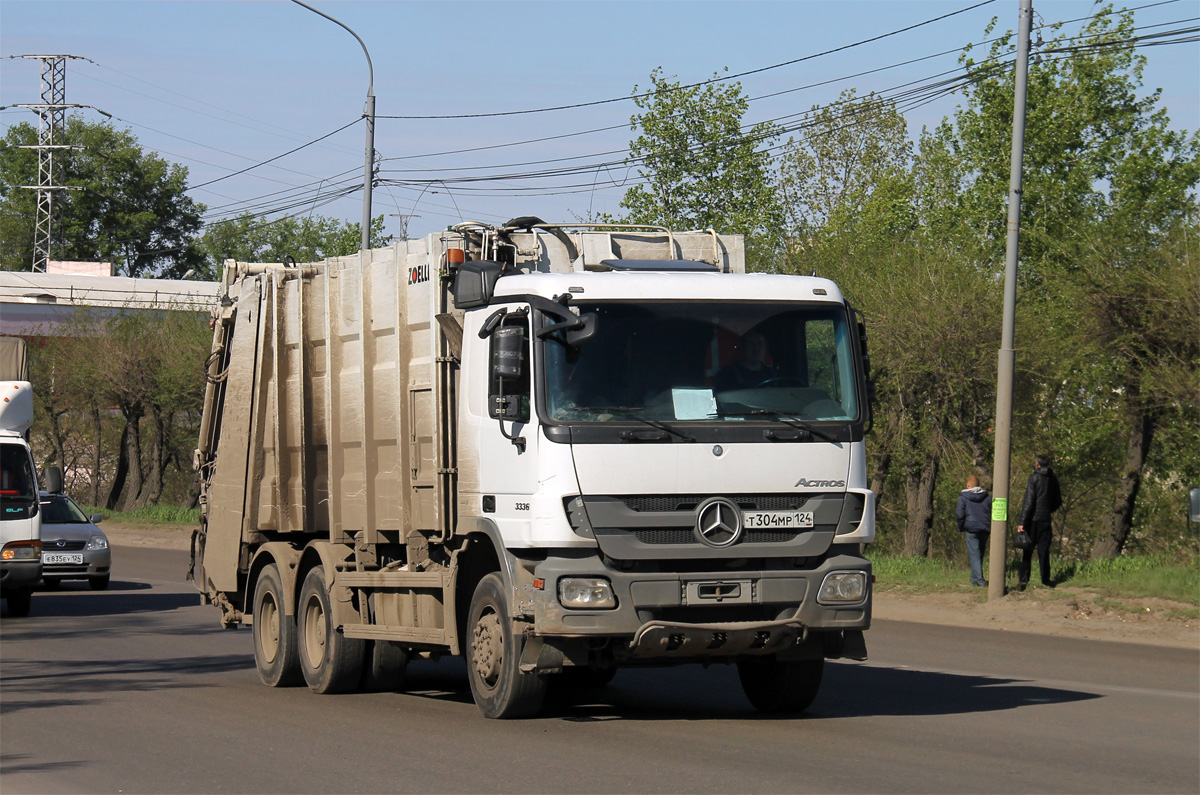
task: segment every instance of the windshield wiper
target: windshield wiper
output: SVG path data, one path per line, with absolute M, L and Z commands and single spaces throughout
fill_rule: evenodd
M 640 412 L 645 410 L 641 407 L 607 406 L 588 406 L 583 408 L 594 411 L 620 413 L 630 418 L 657 429 L 676 436 L 688 442 L 695 442 L 696 438 L 664 422 L 640 416 Z
M 838 442 L 836 438 L 808 422 L 797 418 L 790 414 L 771 409 L 749 409 L 742 411 L 718 411 L 716 416 L 769 416 L 783 423 L 807 432 L 813 436 L 832 442 Z

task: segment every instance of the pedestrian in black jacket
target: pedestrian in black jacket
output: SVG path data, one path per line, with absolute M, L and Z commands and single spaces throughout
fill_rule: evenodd
M 967 488 L 960 492 L 956 508 L 956 517 L 959 531 L 964 533 L 969 559 L 972 585 L 980 587 L 988 586 L 988 582 L 983 575 L 982 566 L 984 551 L 990 540 L 990 515 L 992 499 L 988 492 L 979 486 L 979 478 L 971 475 L 966 482 Z
M 1052 515 L 1062 504 L 1059 482 L 1050 468 L 1051 458 L 1046 454 L 1038 454 L 1035 459 L 1035 468 L 1029 479 L 1026 487 L 1018 532 L 1025 530 L 1034 542 L 1034 548 L 1024 550 L 1018 571 L 1018 590 L 1023 590 L 1027 587 L 1031 572 L 1032 556 L 1035 548 L 1038 554 L 1042 585 L 1053 588 L 1050 573 L 1049 550 L 1052 530 L 1051 525 Z

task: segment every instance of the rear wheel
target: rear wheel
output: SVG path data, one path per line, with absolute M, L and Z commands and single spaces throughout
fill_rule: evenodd
M 25 617 L 29 615 L 31 607 L 32 588 L 23 588 L 7 592 L 5 599 L 8 613 L 10 617 Z
M 89 577 L 88 581 L 89 585 L 92 590 L 104 590 L 108 588 L 110 583 L 110 577 L 109 573 L 104 575 Z
M 348 692 L 357 687 L 363 673 L 365 640 L 349 638 L 335 628 L 323 569 L 319 566 L 309 572 L 303 583 L 297 613 L 298 644 L 301 670 L 310 689 L 321 694 Z
M 513 718 L 533 715 L 539 710 L 545 698 L 547 684 L 545 676 L 521 672 L 519 665 L 523 643 L 521 637 L 513 634 L 506 590 L 498 574 L 489 574 L 480 581 L 472 598 L 467 623 L 467 663 L 469 682 L 475 702 L 486 718 Z
M 252 605 L 253 615 L 252 626 L 256 667 L 263 683 L 271 687 L 292 686 L 302 682 L 297 645 L 295 617 L 286 615 L 284 593 L 278 567 L 274 564 L 270 564 L 262 570 L 257 582 Z
M 759 711 L 767 713 L 799 712 L 808 708 L 818 693 L 823 675 L 824 659 L 780 661 L 773 655 L 745 658 L 737 663 L 739 677 L 744 691 L 751 704 Z

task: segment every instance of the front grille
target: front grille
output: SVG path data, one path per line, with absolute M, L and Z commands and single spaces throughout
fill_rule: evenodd
M 86 541 L 82 540 L 68 540 L 63 542 L 60 547 L 58 540 L 43 540 L 43 550 L 46 552 L 82 551 L 86 545 Z
M 650 529 L 637 529 L 630 532 L 643 544 L 684 544 L 697 543 L 697 539 L 690 528 L 652 528 Z M 779 543 L 793 541 L 799 534 L 790 530 L 768 530 L 756 529 L 745 531 L 741 543 Z
M 643 513 L 693 511 L 704 501 L 715 495 L 633 495 L 620 497 L 623 504 L 632 511 Z M 789 494 L 746 494 L 744 495 L 729 495 L 725 496 L 743 510 L 797 510 L 804 506 L 809 495 Z

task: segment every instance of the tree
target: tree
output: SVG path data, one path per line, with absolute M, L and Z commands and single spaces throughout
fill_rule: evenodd
M 830 243 L 843 249 L 848 242 L 858 251 L 878 249 L 906 234 L 913 226 L 911 162 L 912 148 L 904 119 L 891 104 L 872 95 L 859 99 L 853 89 L 843 92 L 838 102 L 825 106 L 814 106 L 811 118 L 798 137 L 789 138 L 779 157 L 779 182 L 785 219 L 788 254 L 799 271 L 807 264 L 818 265 L 822 257 L 819 249 Z
M 206 259 L 205 271 L 215 279 L 225 259 L 249 262 L 280 262 L 289 256 L 298 262 L 308 262 L 356 253 L 361 245 L 361 224 L 341 221 L 323 216 L 287 217 L 271 221 L 245 215 L 209 225 L 198 245 Z M 384 215 L 372 219 L 371 247 L 380 247 L 388 244 L 392 238 L 384 234 Z
M 1078 411 L 1061 412 L 1064 402 L 1081 400 L 1095 407 L 1112 406 L 1109 421 L 1092 425 L 1096 439 L 1075 441 L 1082 448 L 1117 444 L 1128 451 L 1118 473 L 1112 473 L 1112 511 L 1097 518 L 1104 528 L 1092 548 L 1094 557 L 1119 554 L 1132 528 L 1143 471 L 1162 423 L 1171 413 L 1162 410 L 1173 401 L 1147 380 L 1163 350 L 1195 351 L 1194 315 L 1187 312 L 1186 288 L 1173 295 L 1163 286 L 1185 284 L 1189 258 L 1182 253 L 1200 177 L 1200 136 L 1171 129 L 1157 92 L 1141 96 L 1143 59 L 1132 48 L 1133 16 L 1101 8 L 1078 39 L 1055 38 L 1030 71 L 1022 212 L 1021 267 L 1022 315 L 1017 328 L 1029 371 L 1021 421 L 1032 424 L 1045 441 L 1068 433 L 1057 426 L 1060 416 L 1078 417 Z M 976 229 L 986 262 L 998 262 L 1003 248 L 1013 83 L 1012 70 L 1000 67 L 1012 35 L 1000 38 L 981 64 L 964 55 L 964 64 L 978 76 L 961 111 L 937 133 L 943 154 L 951 150 L 959 157 L 960 196 L 942 196 L 939 203 L 952 208 L 962 229 Z M 1194 393 L 1184 402 L 1195 406 Z
M 74 115 L 66 120 L 59 143 L 79 148 L 59 150 L 54 157 L 61 166 L 62 183 L 82 190 L 58 191 L 54 198 L 56 208 L 51 244 L 52 257 L 58 259 L 113 262 L 121 275 L 178 277 L 201 264 L 201 256 L 193 244 L 204 207 L 186 195 L 187 169 L 142 148 L 133 134 L 107 123 L 89 123 Z M 19 147 L 37 144 L 37 130 L 26 122 L 11 126 L 0 143 L 0 267 L 6 270 L 29 270 L 32 266 L 37 193 L 19 186 L 37 184 L 37 151 Z
M 749 104 L 738 83 L 725 85 L 715 82 L 700 86 L 684 86 L 663 76 L 659 68 L 650 73 L 652 90 L 639 95 L 635 86 L 635 102 L 642 111 L 631 118 L 631 129 L 641 133 L 631 142 L 629 162 L 636 165 L 644 182 L 628 189 L 620 205 L 628 211 L 625 220 L 630 223 L 653 224 L 676 228 L 712 228 L 721 233 L 738 233 L 747 236 L 748 248 L 759 251 L 770 247 L 781 226 L 780 208 L 770 177 L 770 154 L 763 148 L 778 137 L 777 127 L 764 121 L 743 130 L 743 119 Z

